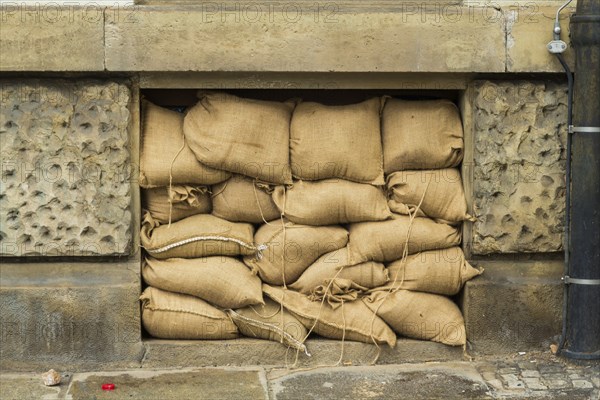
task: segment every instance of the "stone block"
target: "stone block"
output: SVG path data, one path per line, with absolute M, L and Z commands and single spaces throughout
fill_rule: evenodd
M 292 371 L 280 378 L 270 380 L 273 398 L 280 400 L 289 399 L 400 399 L 406 398 L 415 399 L 481 399 L 488 398 L 489 390 L 485 382 L 472 364 L 467 363 L 419 364 L 406 364 L 401 365 L 346 368 L 321 368 L 314 370 L 296 372 Z
M 65 398 L 76 400 L 111 398 L 128 399 L 155 399 L 168 400 L 191 399 L 268 399 L 267 388 L 267 383 L 263 372 L 258 370 L 237 370 L 204 369 L 192 371 L 188 370 L 156 371 L 143 370 L 99 373 L 76 374 L 72 380 Z M 101 387 L 107 381 L 115 384 L 114 393 L 103 391 Z
M 141 340 L 141 329 L 139 301 L 140 285 L 139 261 L 127 263 L 71 263 L 1 264 L 0 272 L 0 369 L 4 371 L 45 371 L 51 368 L 69 371 L 139 366 L 144 350 Z
M 0 142 L 2 149 L 2 174 L 0 184 L 0 255 L 13 257 L 36 256 L 122 255 L 132 252 L 131 171 L 130 141 L 128 129 L 130 121 L 130 89 L 126 86 L 115 82 L 44 80 L 1 80 L 0 85 Z
M 564 71 L 556 56 L 549 52 L 546 46 L 553 38 L 554 23 L 557 9 L 563 4 L 549 5 L 541 5 L 537 2 L 528 2 L 520 5 L 512 4 L 503 8 L 506 21 L 507 41 L 507 58 L 506 62 L 507 72 L 560 72 Z M 569 46 L 563 55 L 570 65 L 571 70 L 574 70 L 574 52 L 569 39 L 569 19 L 575 10 L 575 6 L 573 5 L 563 10 L 560 17 L 562 31 L 561 38 Z
M 395 5 L 388 3 L 384 6 L 309 2 L 265 4 L 253 2 L 227 3 L 206 3 L 193 7 L 178 7 L 144 6 L 136 8 L 130 19 L 107 8 L 105 29 L 106 57 L 106 69 L 110 71 L 216 71 L 373 72 L 505 72 L 505 29 L 501 11 L 494 10 L 490 17 L 487 7 L 474 8 L 440 3 L 428 6 L 416 3 Z
M 284 367 L 294 364 L 296 353 L 277 342 L 246 338 L 232 340 L 212 341 L 181 341 L 150 339 L 143 341 L 146 349 L 142 367 L 149 368 L 196 367 L 215 366 L 250 366 L 255 365 Z M 342 362 L 345 365 L 369 365 L 377 358 L 377 364 L 396 364 L 413 362 L 461 360 L 463 352 L 461 347 L 451 347 L 439 343 L 399 338 L 396 347 L 392 349 L 387 346 L 380 346 L 380 353 L 375 345 L 345 340 L 343 349 L 344 355 Z M 342 349 L 341 341 L 318 338 L 312 338 L 305 342 L 311 357 L 302 353 L 298 355 L 298 366 L 317 366 L 334 364 L 339 360 Z
M 563 285 L 561 279 L 564 264 L 560 261 L 531 261 L 523 262 L 488 261 L 480 263 L 485 269 L 484 274 L 466 283 L 460 301 L 461 308 L 464 315 L 470 348 L 478 354 L 504 354 L 522 351 L 541 350 L 549 351 L 549 345 L 561 332 L 562 323 L 561 316 L 563 296 Z
M 151 4 L 159 6 L 133 5 L 107 7 L 96 3 L 34 3 L 4 2 L 0 8 L 2 31 L 0 38 L 0 71 L 211 71 L 370 72 L 562 72 L 561 66 L 545 47 L 552 38 L 553 19 L 560 2 L 497 1 L 492 3 L 445 0 L 433 2 L 398 2 L 382 1 L 318 3 L 303 1 L 294 3 L 216 2 L 141 0 L 137 4 Z M 572 5 L 562 13 L 563 39 L 568 43 L 568 16 L 575 10 Z M 572 65 L 573 53 L 569 48 L 564 55 Z
M 56 2 L 7 2 L 0 3 L 0 71 L 102 71 L 104 67 L 104 8 L 98 3 Z
M 519 81 L 508 82 L 478 81 L 475 85 L 472 113 L 473 139 L 473 161 L 465 160 L 467 173 L 471 175 L 473 190 L 473 208 L 477 220 L 472 227 L 472 250 L 474 254 L 544 252 L 562 251 L 565 199 L 565 149 L 567 125 L 567 102 L 566 85 L 551 82 Z

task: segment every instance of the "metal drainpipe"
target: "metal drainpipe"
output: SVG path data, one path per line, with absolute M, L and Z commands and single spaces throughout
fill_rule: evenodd
M 573 125 L 570 129 L 571 139 L 571 196 L 569 253 L 570 251 L 569 273 L 564 279 L 569 286 L 567 301 L 565 349 L 560 353 L 569 358 L 580 359 L 600 359 L 600 0 L 578 0 L 575 14 L 570 20 L 571 41 L 574 47 L 576 56 L 576 68 L 574 88 L 574 102 Z

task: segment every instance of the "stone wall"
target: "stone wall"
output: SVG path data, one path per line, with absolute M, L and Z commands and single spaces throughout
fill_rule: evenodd
M 7 2 L 0 10 L 2 25 L 0 71 L 69 71 L 128 72 L 137 73 L 165 71 L 186 73 L 223 71 L 272 72 L 437 72 L 510 73 L 563 72 L 560 63 L 545 48 L 552 35 L 555 13 L 560 4 L 556 0 L 539 2 L 521 0 L 501 1 L 387 1 L 299 2 L 200 2 L 192 7 L 169 3 L 161 7 L 125 6 L 116 2 L 66 2 L 33 3 Z M 574 10 L 575 1 L 561 13 L 563 31 L 562 39 L 568 42 L 568 17 Z M 574 57 L 570 45 L 564 55 L 569 63 Z
M 553 252 L 562 250 L 565 198 L 565 149 L 567 125 L 567 95 L 566 85 L 557 83 L 529 81 L 480 81 L 474 83 L 473 116 L 473 207 L 478 220 L 473 227 L 473 254 L 533 252 Z
M 114 82 L 39 80 L 20 80 L 16 81 L 1 81 L 0 142 L 2 150 L 2 173 L 0 185 L 0 254 L 5 256 L 112 255 L 130 253 L 132 245 L 132 224 L 130 171 L 131 167 L 128 127 L 131 118 L 128 107 L 131 97 L 128 87 Z

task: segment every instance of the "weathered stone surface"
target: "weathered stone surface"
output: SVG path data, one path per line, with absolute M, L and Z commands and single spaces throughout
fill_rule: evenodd
M 7 2 L 0 4 L 0 71 L 102 71 L 104 67 L 104 8 L 98 3 L 65 2 L 64 6 L 58 4 L 64 2 Z
M 234 370 L 205 369 L 193 371 L 151 371 L 145 370 L 103 373 L 78 374 L 74 376 L 68 391 L 66 398 L 77 400 L 112 398 L 125 399 L 155 399 L 168 400 L 191 399 L 268 399 L 266 382 L 261 375 L 261 371 L 253 370 Z M 109 381 L 115 385 L 114 392 L 103 392 L 101 385 Z
M 266 4 L 253 2 L 223 3 L 203 3 L 197 7 L 139 7 L 129 19 L 107 10 L 105 30 L 106 46 L 106 69 L 110 71 L 249 71 L 374 72 L 505 72 L 505 39 L 504 22 L 500 11 L 485 7 L 471 8 L 454 5 L 445 7 L 412 3 L 410 8 L 389 3 L 384 7 L 373 5 L 358 7 L 329 3 L 323 4 L 310 2 Z
M 0 357 L 0 370 L 43 371 L 53 368 L 57 370 L 84 370 L 139 366 L 144 350 L 141 340 L 141 328 L 139 303 L 140 283 L 139 260 L 134 260 L 128 263 L 39 263 L 15 264 L 1 263 L 0 268 Z
M 475 83 L 475 97 L 473 101 L 474 157 L 472 168 L 474 212 L 478 220 L 473 227 L 473 254 L 526 252 L 552 252 L 562 250 L 565 192 L 565 150 L 567 123 L 566 85 L 547 82 L 503 82 L 481 81 Z
M 160 4 L 160 7 L 121 5 L 106 8 L 102 3 L 34 3 L 4 2 L 0 10 L 2 33 L 0 37 L 0 71 L 242 71 L 252 71 L 427 72 L 562 72 L 562 68 L 545 47 L 552 38 L 554 12 L 563 3 L 559 0 L 533 2 L 524 0 L 487 2 L 446 0 L 432 2 L 382 1 L 351 1 L 316 3 L 311 1 L 285 2 L 237 2 L 233 3 L 148 0 L 140 4 Z M 562 13 L 563 40 L 568 41 L 568 15 L 575 9 L 573 4 Z M 567 49 L 566 58 L 572 61 L 572 51 Z
M 553 37 L 554 22 L 557 10 L 563 2 L 549 6 L 542 5 L 538 2 L 529 2 L 517 6 L 514 2 L 503 8 L 506 23 L 507 43 L 507 54 L 506 67 L 508 72 L 562 72 L 563 69 L 555 55 L 551 54 L 546 47 Z M 571 7 L 564 9 L 560 16 L 562 32 L 561 39 L 569 46 L 563 55 L 573 71 L 574 67 L 574 52 L 569 39 L 569 18 L 576 8 L 573 2 Z
M 346 368 L 342 367 L 332 368 L 322 368 L 306 372 L 290 373 L 281 378 L 270 381 L 272 398 L 280 400 L 287 399 L 398 399 L 404 398 L 417 399 L 438 399 L 445 398 L 478 399 L 487 398 L 488 386 L 472 364 L 463 363 L 431 364 L 409 364 L 389 366 L 362 367 Z
M 32 374 L 18 373 L 2 373 L 0 376 L 0 399 L 5 400 L 40 399 L 64 399 L 71 376 L 71 374 L 67 373 L 63 374 L 63 379 L 59 385 L 50 387 L 43 384 L 39 373 Z
M 0 80 L 0 143 L 2 150 L 2 175 L 0 185 L 0 255 L 9 256 L 104 255 L 127 254 L 132 250 L 132 228 L 129 136 L 128 132 L 130 91 L 127 86 L 112 82 L 41 80 Z
M 551 342 L 561 331 L 561 314 L 563 295 L 563 285 L 561 279 L 563 268 L 563 261 L 533 261 L 521 262 L 487 261 L 480 264 L 485 268 L 484 274 L 466 283 L 460 301 L 465 321 L 470 349 L 480 354 L 504 354 L 535 350 L 548 350 Z
M 240 339 L 217 341 L 175 341 L 150 339 L 144 342 L 146 349 L 142 367 L 147 368 L 196 367 L 207 366 L 245 366 L 258 365 L 283 367 L 294 364 L 295 351 L 287 351 L 286 347 L 277 342 L 245 338 Z M 396 347 L 392 349 L 387 346 L 381 346 L 381 351 L 378 358 L 378 349 L 375 345 L 348 341 L 344 342 L 344 356 L 342 362 L 349 365 L 369 365 L 377 358 L 377 364 L 389 364 L 411 362 L 458 360 L 462 359 L 462 349 L 432 342 L 399 338 Z M 311 355 L 298 354 L 298 366 L 314 366 L 335 364 L 339 360 L 342 349 L 341 341 L 315 338 L 307 340 L 306 345 Z

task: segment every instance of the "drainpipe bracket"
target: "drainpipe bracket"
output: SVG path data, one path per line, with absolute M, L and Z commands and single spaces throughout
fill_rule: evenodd
M 600 279 L 586 279 L 572 278 L 568 275 L 561 278 L 565 284 L 569 284 L 590 285 L 600 285 Z
M 570 125 L 568 128 L 568 133 L 600 133 L 600 127 L 580 126 L 576 126 Z

